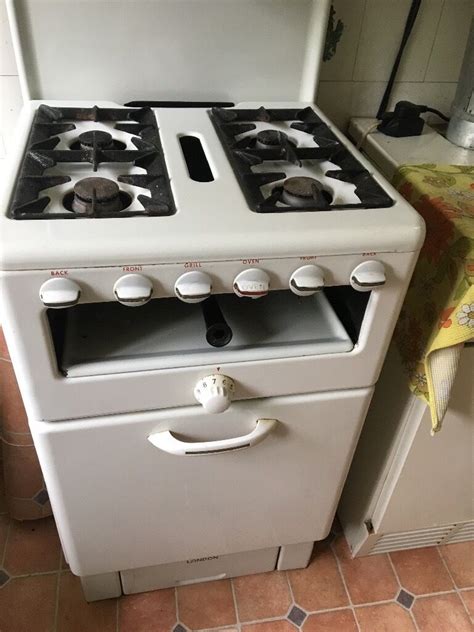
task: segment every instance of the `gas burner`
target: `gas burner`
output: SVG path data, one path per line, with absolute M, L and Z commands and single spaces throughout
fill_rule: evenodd
M 19 220 L 51 220 L 98 217 L 124 218 L 140 216 L 168 216 L 176 212 L 155 115 L 150 108 L 51 107 L 41 104 L 36 112 L 14 195 L 9 210 L 9 217 Z M 76 182 L 74 191 L 67 194 L 58 206 L 53 189 L 72 181 Z M 75 130 L 79 133 L 72 146 L 62 149 L 59 134 Z M 119 189 L 116 182 L 150 191 L 149 195 L 137 194 L 135 198 Z M 113 129 L 131 135 L 130 147 L 113 138 Z M 112 126 L 112 134 L 100 128 L 101 124 Z M 99 173 L 112 175 L 112 180 L 97 177 Z M 91 178 L 85 178 L 88 164 Z M 81 180 L 77 181 L 75 175 L 79 169 Z M 57 167 L 58 174 L 54 174 L 50 171 Z M 91 126 L 91 122 L 99 124 Z
M 311 177 L 299 176 L 289 178 L 284 181 L 281 190 L 281 201 L 291 207 L 300 208 L 306 208 L 316 210 L 327 210 L 332 200 L 332 196 L 328 191 L 324 189 L 320 181 Z
M 334 133 L 328 124 L 310 107 L 301 109 L 287 108 L 216 108 L 212 109 L 211 120 L 222 143 L 251 210 L 260 213 L 277 213 L 295 211 L 369 209 L 391 207 L 394 202 L 369 172 Z M 334 196 L 323 188 L 319 181 L 305 175 L 305 173 L 325 176 L 354 186 L 347 189 L 351 195 L 340 194 L 342 187 L 336 184 L 334 188 L 340 192 Z M 288 130 L 288 134 L 276 129 L 258 129 L 262 124 L 273 123 Z M 305 134 L 305 141 L 296 143 L 291 138 L 293 131 Z M 268 184 L 280 182 L 268 194 Z M 296 175 L 301 167 L 302 176 Z
M 258 131 L 256 135 L 247 135 L 233 143 L 233 151 L 249 164 L 259 164 L 266 160 L 279 160 L 286 161 L 301 166 L 300 157 L 296 154 L 297 147 L 287 134 L 279 130 L 273 129 L 265 129 Z M 255 125 L 244 125 L 235 127 L 237 133 L 245 133 L 255 129 Z
M 264 149 L 269 147 L 282 146 L 289 141 L 288 135 L 278 130 L 270 129 L 265 129 L 258 132 L 256 136 L 256 148 Z
M 120 190 L 118 186 L 114 181 L 107 178 L 99 177 L 90 177 L 79 180 L 74 186 L 73 192 L 66 195 L 63 201 L 64 207 L 69 211 L 81 216 L 86 215 L 90 216 L 111 215 L 118 214 L 130 205 L 132 199 L 130 195 Z
M 72 143 L 70 147 L 73 150 L 92 150 L 95 148 L 99 150 L 120 150 L 126 148 L 126 144 L 120 141 L 115 140 L 110 133 L 100 130 L 89 130 L 80 134 L 77 140 Z

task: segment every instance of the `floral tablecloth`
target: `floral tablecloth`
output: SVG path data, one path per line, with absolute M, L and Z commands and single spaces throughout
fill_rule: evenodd
M 425 164 L 421 165 L 407 165 L 400 167 L 394 179 L 394 185 L 422 216 L 426 222 L 427 234 L 400 316 L 395 333 L 395 341 L 409 378 L 410 389 L 430 405 L 433 432 L 440 431 L 463 345 L 474 337 L 474 167 L 446 165 Z

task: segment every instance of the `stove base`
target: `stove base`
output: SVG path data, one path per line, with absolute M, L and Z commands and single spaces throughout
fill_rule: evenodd
M 89 602 L 118 597 L 122 594 L 131 594 L 188 584 L 210 581 L 239 576 L 279 570 L 286 570 L 306 567 L 309 563 L 313 547 L 313 542 L 297 543 L 297 544 L 245 552 L 221 556 L 211 556 L 204 558 L 191 559 L 183 562 L 172 563 L 89 576 L 81 577 L 81 581 L 85 598 Z

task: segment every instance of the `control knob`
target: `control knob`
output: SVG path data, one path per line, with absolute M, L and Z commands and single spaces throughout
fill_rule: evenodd
M 240 297 L 249 297 L 255 299 L 265 296 L 269 290 L 269 277 L 266 272 L 257 268 L 250 268 L 243 271 L 236 276 L 233 284 L 234 292 Z
M 350 281 L 352 287 L 357 290 L 363 292 L 370 291 L 384 285 L 386 281 L 384 266 L 381 262 L 374 260 L 362 262 L 356 267 L 351 274 Z
M 62 277 L 50 279 L 41 285 L 39 294 L 41 302 L 47 307 L 57 309 L 70 307 L 76 305 L 79 301 L 81 293 L 81 288 L 74 280 Z
M 322 270 L 318 266 L 312 265 L 307 265 L 299 268 L 293 273 L 290 279 L 290 288 L 293 293 L 299 296 L 311 296 L 324 287 L 324 275 Z
M 140 274 L 128 274 L 118 279 L 114 286 L 114 293 L 116 298 L 121 304 L 132 307 L 143 305 L 150 300 L 153 292 L 153 285 L 150 279 Z
M 205 273 L 198 271 L 192 271 L 186 273 L 179 277 L 175 284 L 174 290 L 177 297 L 184 302 L 189 303 L 197 303 L 205 300 L 211 295 L 212 287 L 212 282 L 210 277 Z
M 213 374 L 200 379 L 196 384 L 194 391 L 195 398 L 204 407 L 205 411 L 213 414 L 224 412 L 229 407 L 234 396 L 235 384 L 232 378 L 219 374 Z

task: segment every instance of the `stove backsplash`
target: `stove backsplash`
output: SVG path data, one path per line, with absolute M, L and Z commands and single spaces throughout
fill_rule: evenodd
M 329 59 L 323 63 L 317 103 L 328 116 L 344 131 L 352 116 L 374 116 L 380 101 L 406 18 L 407 4 L 391 0 L 350 0 L 334 0 L 333 28 L 329 30 L 330 45 L 325 48 L 332 51 Z M 393 100 L 405 99 L 426 103 L 448 113 L 455 94 L 457 80 L 468 35 L 472 6 L 471 0 L 447 0 L 443 3 L 437 2 L 423 3 L 418 20 L 418 25 L 413 34 L 393 94 Z M 4 0 L 0 1 L 0 160 L 4 158 L 13 141 L 15 122 L 21 106 L 20 87 L 11 42 Z M 386 17 L 380 21 L 381 13 Z

